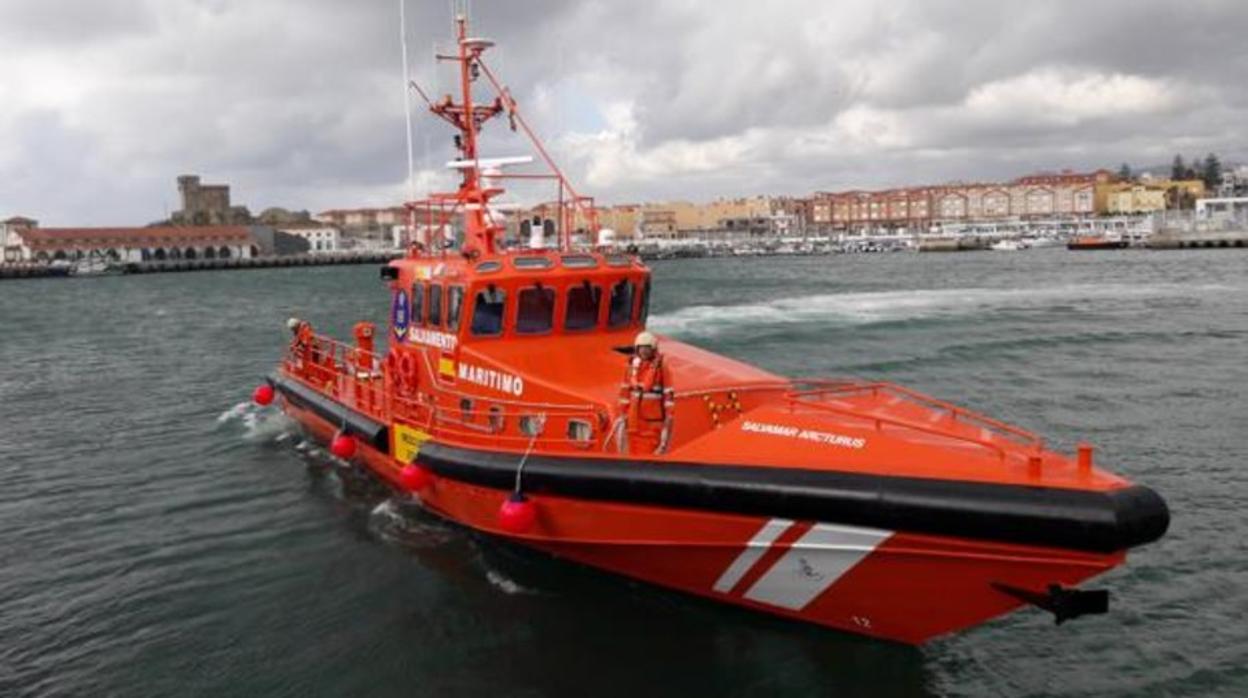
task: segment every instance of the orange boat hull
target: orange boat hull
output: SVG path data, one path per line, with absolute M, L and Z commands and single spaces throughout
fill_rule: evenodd
M 992 587 L 997 584 L 1038 591 L 1056 582 L 1071 587 L 1123 563 L 1125 552 L 1096 553 L 847 526 L 834 521 L 797 520 L 631 504 L 580 500 L 537 493 L 538 517 L 533 530 L 518 536 L 501 530 L 496 516 L 510 492 L 438 476 L 418 497 L 423 507 L 452 521 L 566 559 L 650 583 L 766 613 L 887 640 L 916 644 L 963 629 L 1017 609 L 1024 602 Z M 363 444 L 355 459 L 382 479 L 399 488 L 400 463 L 381 450 Z M 328 442 L 338 428 L 318 415 L 286 400 L 282 407 L 318 440 Z

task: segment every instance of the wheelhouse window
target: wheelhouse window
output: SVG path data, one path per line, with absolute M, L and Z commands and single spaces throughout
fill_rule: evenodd
M 639 325 L 645 327 L 648 317 L 651 293 L 651 282 L 648 277 L 643 284 L 639 307 Z
M 522 334 L 534 334 L 547 332 L 552 329 L 555 300 L 555 292 L 553 288 L 539 285 L 534 287 L 526 288 L 520 291 L 518 297 L 518 311 L 516 331 Z
M 627 325 L 632 321 L 633 309 L 634 285 L 631 281 L 623 280 L 614 285 L 611 290 L 610 298 L 608 324 L 609 328 L 619 328 Z
M 447 299 L 447 329 L 452 332 L 458 332 L 460 325 L 460 319 L 465 291 L 462 286 L 452 286 L 448 288 Z
M 478 292 L 475 297 L 471 329 L 471 333 L 475 336 L 499 336 L 502 332 L 506 294 L 503 290 L 492 286 Z
M 553 268 L 553 263 L 549 258 L 542 256 L 523 256 L 521 257 L 515 257 L 512 262 L 513 266 L 517 269 L 526 270 L 543 270 Z
M 420 326 L 424 324 L 425 320 L 424 308 L 425 306 L 425 285 L 418 283 L 413 285 L 411 295 L 411 312 L 410 323 L 414 326 Z
M 429 301 L 428 324 L 432 327 L 442 327 L 442 303 L 443 287 L 437 284 L 432 284 L 429 288 Z
M 570 331 L 579 331 L 592 329 L 597 326 L 601 299 L 601 287 L 592 285 L 587 281 L 582 284 L 568 289 L 564 323 L 564 329 Z

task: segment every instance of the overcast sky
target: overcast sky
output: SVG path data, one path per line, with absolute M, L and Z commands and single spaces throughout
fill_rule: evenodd
M 500 42 L 486 57 L 581 188 L 607 202 L 779 193 L 1014 177 L 1034 170 L 1167 163 L 1176 152 L 1248 161 L 1248 5 L 1242 0 L 866 1 L 478 0 L 471 5 L 475 32 Z M 0 217 L 23 213 L 49 225 L 145 224 L 178 207 L 174 177 L 184 172 L 231 184 L 234 201 L 257 212 L 269 206 L 312 209 L 391 204 L 404 198 L 406 170 L 397 0 L 0 0 Z M 451 2 L 408 0 L 412 76 L 432 93 L 450 84 L 430 60 L 435 41 L 449 49 Z M 421 189 L 448 182 L 438 166 L 453 155 L 447 127 L 417 111 L 415 149 Z M 489 126 L 488 154 L 523 154 L 525 145 L 498 120 Z

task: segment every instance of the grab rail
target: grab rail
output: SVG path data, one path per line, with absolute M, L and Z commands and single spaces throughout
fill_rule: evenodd
M 356 409 L 385 421 L 398 419 L 446 437 L 470 442 L 485 439 L 496 445 L 523 445 L 533 440 L 542 447 L 607 449 L 616 438 L 611 409 L 608 405 L 543 403 L 465 393 L 437 381 L 406 396 L 393 389 L 395 382 L 378 354 L 316 334 L 308 346 L 291 345 L 284 360 L 285 368 L 314 388 L 350 402 Z M 800 378 L 752 381 L 731 385 L 674 392 L 672 400 L 685 400 L 717 394 L 779 393 L 788 404 L 870 422 L 877 432 L 888 426 L 978 445 L 1007 458 L 1007 449 L 993 435 L 1040 453 L 1044 445 L 1039 435 L 919 392 L 890 383 L 830 378 Z M 858 394 L 891 395 L 926 409 L 945 412 L 952 422 L 979 428 L 991 435 L 978 436 L 923 424 L 847 403 L 833 404 L 827 399 Z M 573 420 L 589 425 L 588 439 L 573 438 Z M 523 427 L 538 415 L 543 415 L 544 424 L 536 436 Z M 428 376 L 437 376 L 427 355 L 421 352 Z
M 886 382 L 840 381 L 817 380 L 794 382 L 817 387 L 791 391 L 785 395 L 791 405 L 799 402 L 804 406 L 872 422 L 878 432 L 886 425 L 982 446 L 997 453 L 1003 461 L 1008 454 L 1003 446 L 989 438 L 959 433 L 880 414 L 876 411 L 831 405 L 816 398 L 857 393 L 869 393 L 877 399 L 881 393 L 889 393 L 924 408 L 945 411 L 952 421 L 981 429 L 1006 438 L 1026 449 L 1032 449 L 1037 453 L 1043 450 L 1044 441 L 1036 434 L 910 389 Z
M 466 393 L 437 382 L 421 386 L 413 394 L 403 395 L 394 389 L 396 376 L 389 375 L 385 362 L 376 354 L 322 335 L 314 335 L 306 348 L 291 344 L 284 360 L 285 370 L 315 389 L 347 402 L 356 409 L 387 422 L 397 419 L 448 439 L 479 443 L 485 438 L 494 446 L 522 446 L 531 442 L 547 447 L 582 451 L 607 445 L 610 417 L 605 407 L 591 404 L 565 404 L 528 401 Z M 573 420 L 590 427 L 585 439 L 574 438 Z M 436 376 L 429 358 L 421 352 L 428 376 Z M 533 427 L 540 414 L 543 423 L 535 435 L 525 430 L 525 426 Z

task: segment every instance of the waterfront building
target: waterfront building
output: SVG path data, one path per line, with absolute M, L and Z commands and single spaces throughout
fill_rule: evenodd
M 919 232 L 945 221 L 992 220 L 1046 218 L 1057 216 L 1088 216 L 1104 212 L 1104 205 L 1098 205 L 1097 187 L 1109 183 L 1113 177 L 1106 169 L 1087 173 L 1063 172 L 1030 175 L 1003 183 L 955 183 L 873 191 L 815 192 L 810 203 L 810 224 L 821 230 L 846 230 L 850 231 L 904 229 Z
M 1223 172 L 1216 194 L 1217 198 L 1234 198 L 1248 196 L 1248 165 L 1241 165 L 1233 169 L 1229 168 Z
M 20 233 L 24 231 L 37 226 L 37 221 L 21 216 L 14 216 L 0 222 L 0 262 L 9 263 L 23 261 L 22 252 L 23 241 Z
M 1248 224 L 1248 195 L 1238 197 L 1221 197 L 1197 199 L 1194 205 L 1196 221 L 1208 224 L 1227 225 L 1242 227 Z
M 1106 212 L 1112 215 L 1152 213 L 1165 210 L 1167 206 L 1167 188 L 1146 184 L 1125 183 L 1109 189 L 1106 193 Z
M 42 262 L 96 258 L 119 262 L 157 261 L 179 259 L 250 258 L 260 255 L 261 245 L 247 226 L 164 226 L 137 228 L 40 228 L 36 224 L 8 230 L 5 250 L 5 262 Z
M 677 237 L 677 211 L 675 207 L 648 205 L 643 207 L 640 226 L 640 231 L 645 238 L 671 239 Z
M 313 217 L 316 221 L 334 226 L 341 231 L 354 230 L 388 228 L 395 225 L 405 225 L 407 221 L 406 209 L 402 206 L 347 209 L 333 209 L 320 212 Z
M 308 251 L 313 253 L 324 252 L 335 252 L 341 250 L 341 234 L 339 229 L 329 224 L 310 222 L 275 226 L 276 229 L 284 233 L 298 237 L 308 242 Z

